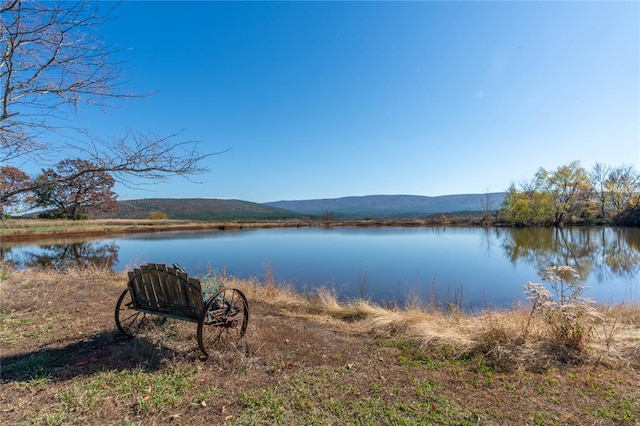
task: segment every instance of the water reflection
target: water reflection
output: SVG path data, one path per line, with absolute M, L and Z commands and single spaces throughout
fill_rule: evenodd
M 18 251 L 14 250 L 10 247 L 0 246 L 0 259 L 6 264 L 18 269 L 33 268 L 52 268 L 62 270 L 74 267 L 84 267 L 93 266 L 113 270 L 118 261 L 118 254 L 119 248 L 115 242 L 106 243 L 97 241 L 84 242 L 54 243 L 28 247 Z
M 539 276 L 543 276 L 546 268 L 553 265 L 569 265 L 578 272 L 582 279 L 586 281 L 595 273 L 598 282 L 605 282 L 616 276 L 630 280 L 638 276 L 640 266 L 640 229 L 630 228 L 606 228 L 567 228 L 506 229 L 501 239 L 501 245 L 507 257 L 515 264 L 522 262 L 533 265 Z

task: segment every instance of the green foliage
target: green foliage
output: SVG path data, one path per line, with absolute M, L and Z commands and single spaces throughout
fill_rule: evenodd
M 551 206 L 551 195 L 547 193 L 535 190 L 525 191 L 519 191 L 512 185 L 509 190 L 503 203 L 502 218 L 519 226 L 536 224 L 543 225 L 547 225 L 553 223 L 553 212 Z
M 629 216 L 629 209 L 633 210 L 633 206 L 637 204 L 640 191 L 640 174 L 630 166 L 611 168 L 597 163 L 590 174 L 576 160 L 551 171 L 540 168 L 531 180 L 523 182 L 518 187 L 511 185 L 501 207 L 500 214 L 502 219 L 518 226 L 541 225 L 556 225 L 599 222 L 612 218 L 616 221 L 618 215 L 625 215 L 624 224 L 638 226 L 638 221 L 633 220 L 633 215 Z
M 60 360 L 61 355 L 48 352 L 41 353 L 36 353 L 19 361 L 14 363 L 9 368 L 5 367 L 3 372 L 5 375 L 14 374 L 23 379 L 33 382 L 37 381 L 48 380 L 52 373 L 51 365 Z
M 551 200 L 554 212 L 554 224 L 561 224 L 567 222 L 573 216 L 584 210 L 585 205 L 588 204 L 591 193 L 591 184 L 587 173 L 585 169 L 581 167 L 579 162 L 575 161 L 560 167 L 552 173 L 547 173 L 544 177 L 544 184 L 548 193 L 552 196 Z

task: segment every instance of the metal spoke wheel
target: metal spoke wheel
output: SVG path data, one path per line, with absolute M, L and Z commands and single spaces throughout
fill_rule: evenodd
M 208 349 L 216 348 L 220 349 L 239 348 L 241 340 L 245 334 L 249 318 L 248 302 L 245 296 L 240 290 L 232 288 L 223 288 L 210 297 L 205 306 L 204 313 L 198 322 L 197 335 L 198 344 L 202 352 L 207 356 L 209 355 Z
M 133 308 L 133 304 L 130 291 L 127 287 L 120 296 L 116 305 L 115 312 L 115 321 L 118 328 L 121 332 L 127 335 L 132 336 L 142 331 L 150 322 L 150 316 Z

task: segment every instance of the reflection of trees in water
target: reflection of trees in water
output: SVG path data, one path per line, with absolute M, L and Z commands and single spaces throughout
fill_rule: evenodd
M 1 253 L 2 261 L 15 266 L 23 265 L 23 267 L 64 269 L 71 267 L 79 267 L 96 266 L 102 268 L 112 269 L 114 265 L 118 263 L 118 246 L 114 243 L 86 242 L 74 242 L 76 243 L 61 244 L 39 245 L 37 250 L 18 252 L 13 252 L 9 249 Z
M 514 264 L 519 261 L 526 263 L 535 265 L 536 269 L 539 273 L 552 263 L 552 259 L 554 258 L 556 246 L 552 228 L 527 228 L 523 229 L 505 229 L 504 232 L 501 245 L 506 255 Z
M 601 239 L 607 244 L 603 244 L 603 251 L 602 255 L 608 268 L 617 275 L 626 276 L 634 276 L 638 269 L 640 262 L 640 229 L 615 228 L 608 231 L 615 233 L 616 238 L 607 238 L 604 234 Z
M 640 267 L 640 230 L 631 228 L 528 228 L 526 229 L 508 229 L 503 233 L 501 246 L 513 263 L 520 261 L 534 265 L 539 275 L 543 276 L 546 268 L 553 265 L 567 265 L 576 270 L 582 279 L 586 280 L 591 273 L 596 273 L 599 282 L 605 281 L 612 276 L 631 278 L 636 276 Z
M 0 261 L 5 265 L 12 268 L 18 268 L 19 262 L 15 258 L 14 254 L 11 247 L 7 247 L 3 244 L 0 244 Z

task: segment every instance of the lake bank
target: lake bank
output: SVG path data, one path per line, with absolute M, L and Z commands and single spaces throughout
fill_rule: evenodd
M 213 222 L 182 220 L 119 219 L 66 220 L 56 219 L 6 219 L 1 222 L 0 233 L 0 239 L 8 241 L 24 241 L 56 237 L 78 237 L 82 236 L 95 237 L 118 234 L 148 233 L 170 231 L 227 230 L 305 227 L 394 227 L 461 226 L 482 226 L 482 220 L 478 218 L 457 218 L 451 219 L 444 217 L 430 219 L 379 220 L 333 221 L 329 222 L 319 221 L 286 220 L 282 221 L 236 221 Z
M 31 240 L 55 237 L 77 237 L 81 236 L 94 237 L 118 234 L 148 233 L 168 231 L 180 231 L 238 229 L 284 227 L 294 227 L 300 224 L 292 222 L 207 222 L 176 220 L 115 219 L 102 219 L 74 221 L 68 220 L 20 219 L 3 220 L 0 232 L 0 238 L 9 241 Z
M 637 424 L 640 420 L 640 339 L 640 309 L 636 306 L 602 306 L 602 319 L 587 347 L 579 351 L 571 350 L 553 338 L 538 317 L 531 323 L 528 309 L 485 312 L 475 315 L 410 308 L 391 311 L 362 301 L 340 305 L 328 292 L 302 297 L 270 282 L 229 280 L 226 285 L 241 288 L 248 296 L 251 315 L 244 348 L 199 360 L 194 324 L 171 320 L 151 333 L 125 340 L 116 330 L 112 312 L 118 296 L 126 285 L 125 274 L 92 269 L 82 271 L 3 271 L 0 289 L 3 300 L 0 323 L 0 341 L 3 349 L 0 397 L 2 418 L 10 424 L 116 424 L 120 422 L 151 424 L 172 421 L 181 424 L 306 424 L 391 423 L 420 424 Z

